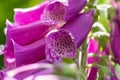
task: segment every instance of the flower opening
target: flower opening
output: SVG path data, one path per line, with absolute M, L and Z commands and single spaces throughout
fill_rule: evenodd
M 47 43 L 47 47 L 46 45 L 47 49 L 46 51 L 47 55 L 47 59 L 52 59 L 49 57 L 52 57 L 57 60 L 54 61 L 59 60 L 60 57 L 66 57 L 74 53 L 75 49 L 75 41 L 71 34 L 68 32 L 64 30 L 59 30 L 59 31 L 52 33 L 49 35 L 48 34 Z

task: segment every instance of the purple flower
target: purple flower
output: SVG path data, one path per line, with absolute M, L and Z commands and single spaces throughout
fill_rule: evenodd
M 96 40 L 91 38 L 89 41 L 88 49 L 88 53 L 93 53 L 97 52 L 98 48 L 99 48 L 99 44 L 97 40 L 96 42 Z
M 52 62 L 56 62 L 61 61 L 62 57 L 67 57 L 71 58 L 75 57 L 75 55 L 77 48 L 79 48 L 82 43 L 83 43 L 87 36 L 92 26 L 93 22 L 94 11 L 92 10 L 91 10 L 87 12 L 82 14 L 78 14 L 75 18 L 74 16 L 74 19 L 65 24 L 61 29 L 57 31 L 52 33 L 49 35 L 48 36 L 46 40 L 46 56 L 47 60 L 51 61 Z
M 91 69 L 87 80 L 96 80 L 97 76 L 98 68 L 96 67 L 92 67 Z
M 100 61 L 99 56 L 94 56 L 94 54 L 98 55 L 100 53 L 96 52 L 99 50 L 99 45 L 98 41 L 92 38 L 89 39 L 88 50 L 88 54 L 87 63 L 90 64 L 95 63 Z
M 118 10 L 118 13 L 116 17 L 111 25 L 111 37 L 110 35 L 111 45 L 112 51 L 116 62 L 119 64 L 120 64 L 120 49 L 119 51 L 120 45 L 120 41 L 119 43 L 120 39 L 120 35 L 119 37 L 120 33 L 120 22 L 119 17 L 120 13 Z
M 57 62 L 61 61 L 62 57 L 64 57 L 73 58 L 75 55 L 77 49 L 83 42 L 86 38 L 91 28 L 93 23 L 94 12 L 95 11 L 91 10 L 88 12 L 79 14 L 79 12 L 84 6 L 86 2 L 86 0 L 78 0 L 74 1 L 68 0 L 68 3 L 66 7 L 63 3 L 64 2 L 56 1 L 46 1 L 39 5 L 33 8 L 27 9 L 15 9 L 14 23 L 11 23 L 11 22 L 7 20 L 6 23 L 7 29 L 6 40 L 6 44 L 4 49 L 5 55 L 4 53 L 6 69 L 13 69 L 13 68 L 37 62 L 47 58 L 48 61 L 53 62 Z M 53 6 L 56 8 L 60 9 L 63 7 L 61 6 L 62 4 L 65 8 L 65 16 L 63 17 L 68 18 L 66 17 L 70 16 L 69 19 L 66 19 L 65 25 L 62 26 L 61 23 L 53 25 L 46 24 L 43 19 L 41 21 L 40 18 L 47 12 L 45 12 L 48 7 Z M 57 32 L 50 33 L 47 37 L 46 35 L 52 30 L 56 28 L 58 30 Z M 82 2 L 78 5 L 74 4 L 77 3 L 76 1 Z M 52 14 L 49 14 L 49 16 L 52 16 Z M 58 18 L 56 15 L 55 18 Z M 55 14 L 54 15 L 57 13 L 55 12 L 54 11 Z M 56 5 L 57 3 L 58 5 L 58 6 Z M 58 22 L 60 21 L 59 19 Z M 59 25 L 59 30 L 58 28 Z M 54 53 L 55 51 L 55 55 Z M 56 54 L 57 52 L 57 56 Z
M 35 62 L 42 59 L 45 59 L 45 55 L 44 51 L 45 47 L 45 42 L 43 40 L 45 36 L 49 30 L 50 27 L 40 22 L 36 22 L 28 25 L 22 26 L 15 26 L 10 23 L 7 20 L 7 36 L 6 38 L 7 40 L 4 52 L 6 53 L 4 55 L 5 59 L 5 63 L 7 68 L 11 68 L 17 66 L 23 65 L 23 64 L 25 65 L 26 64 Z M 40 44 L 38 45 L 35 44 Z M 44 42 L 41 42 L 42 41 Z
M 51 74 L 53 73 L 53 66 L 48 63 L 53 62 L 61 62 L 63 57 L 72 58 L 74 58 L 77 50 L 84 41 L 86 38 L 92 27 L 94 15 L 94 10 L 91 10 L 87 12 L 83 13 L 79 13 L 85 5 L 86 4 L 86 0 L 63 0 L 66 2 L 64 2 L 60 0 L 48 0 L 50 1 L 46 1 L 39 5 L 35 7 L 28 9 L 15 9 L 14 23 L 11 23 L 8 19 L 6 22 L 7 29 L 6 38 L 6 44 L 4 50 L 4 58 L 6 69 L 0 72 L 0 77 L 2 77 L 2 80 L 40 80 L 49 80 L 47 79 L 56 80 L 73 80 L 73 79 L 65 77 L 55 75 Z M 57 29 L 58 30 L 54 32 L 50 32 L 55 29 Z
M 67 21 L 72 20 L 72 18 L 80 12 L 86 4 L 87 2 L 87 0 L 48 0 L 52 2 L 50 3 L 46 6 L 43 14 L 41 18 L 41 19 L 45 21 L 45 22 L 56 23 L 63 21 Z
M 22 25 L 29 24 L 36 21 L 39 21 L 40 19 L 46 22 L 49 22 L 50 24 L 56 22 L 66 21 L 70 20 L 83 9 L 87 2 L 87 0 L 47 0 L 49 1 L 45 1 L 39 5 L 31 8 L 23 9 L 14 9 L 15 13 L 14 20 L 15 20 L 15 24 L 18 25 Z

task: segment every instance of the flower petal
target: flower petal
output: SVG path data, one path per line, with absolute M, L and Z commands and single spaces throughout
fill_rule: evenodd
M 85 13 L 79 14 L 72 20 L 65 24 L 62 28 L 63 29 L 71 33 L 73 36 L 77 45 L 77 47 L 81 47 L 80 46 L 84 41 L 86 38 L 92 27 L 94 15 L 94 10 L 91 10 Z
M 14 19 L 16 25 L 25 25 L 36 21 L 40 21 L 41 14 L 42 14 L 45 7 L 48 3 L 48 1 L 46 1 L 37 6 L 31 8 L 23 9 L 14 9 L 15 12 Z
M 10 68 L 9 69 L 14 67 L 16 66 L 14 53 L 14 46 L 12 41 L 13 41 L 22 46 L 24 45 L 28 45 L 38 40 L 40 40 L 45 37 L 45 36 L 49 30 L 50 28 L 50 27 L 40 22 L 36 22 L 25 26 L 20 27 L 20 26 L 15 27 L 15 25 L 14 25 L 9 21 L 7 20 L 6 24 L 7 28 L 7 32 L 6 43 L 4 50 L 5 55 L 4 53 L 5 60 L 6 68 Z
M 98 68 L 97 67 L 93 67 L 93 69 L 92 67 L 87 80 L 96 80 L 97 76 Z
M 96 63 L 100 61 L 100 57 L 96 56 L 89 56 L 87 59 L 87 63 L 89 64 Z
M 98 49 L 99 45 L 97 41 L 91 38 L 89 41 L 88 49 L 88 53 L 95 53 Z
M 44 37 L 45 37 L 45 36 L 49 30 L 50 28 L 51 27 L 41 22 L 37 22 L 24 26 L 17 26 L 15 27 L 14 25 L 10 25 L 10 23 L 8 20 L 6 24 L 7 24 L 7 36 L 8 42 L 11 38 L 12 39 L 16 42 L 23 45 L 31 43 Z
M 114 22 L 112 27 L 111 28 L 111 38 L 110 36 L 111 40 L 111 45 L 112 51 L 116 61 L 117 62 L 120 64 L 120 24 L 118 20 L 116 19 Z
M 13 41 L 14 51 L 15 56 L 16 64 L 17 67 L 23 65 L 29 64 L 39 61 L 43 59 L 45 59 L 45 40 L 43 39 L 44 40 L 39 40 L 33 43 L 28 45 L 22 46 Z
M 4 76 L 4 71 L 0 71 L 0 79 L 3 80 Z
M 4 62 L 7 69 L 10 69 L 15 68 L 15 61 L 14 52 L 13 45 L 12 40 L 11 42 L 8 32 L 9 34 L 9 28 L 10 30 L 13 26 L 8 20 L 6 25 L 8 30 L 7 31 L 6 43 L 4 49 Z

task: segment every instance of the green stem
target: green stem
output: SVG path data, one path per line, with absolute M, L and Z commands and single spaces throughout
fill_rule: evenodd
M 87 59 L 87 41 L 85 41 L 82 46 L 81 49 L 82 47 L 82 54 L 81 63 L 81 67 L 83 71 L 84 72 L 85 72 Z

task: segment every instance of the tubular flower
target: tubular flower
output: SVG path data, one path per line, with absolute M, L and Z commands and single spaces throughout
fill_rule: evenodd
M 74 19 L 65 24 L 61 29 L 48 35 L 46 41 L 46 56 L 47 60 L 51 61 L 52 62 L 62 61 L 61 60 L 62 57 L 66 57 L 73 58 L 75 56 L 76 50 L 76 49 L 80 47 L 80 46 L 86 38 L 92 26 L 93 22 L 94 11 L 92 10 L 88 11 L 88 12 L 76 15 L 76 17 L 74 17 Z
M 7 40 L 6 45 L 4 50 L 5 54 L 4 53 L 6 67 L 9 68 L 11 68 L 17 66 L 24 65 L 18 60 L 22 60 L 23 58 L 21 57 L 23 57 L 27 60 L 23 61 L 25 60 L 21 61 L 25 64 L 32 63 L 42 59 L 45 59 L 44 49 L 45 43 L 37 45 L 35 44 L 38 43 L 43 39 L 49 30 L 50 28 L 50 26 L 48 26 L 40 22 L 36 22 L 28 25 L 20 26 L 15 26 L 11 24 L 11 23 L 7 21 L 7 38 L 6 38 Z M 33 52 L 28 51 L 28 50 L 32 50 Z M 36 55 L 33 56 L 34 52 Z M 21 46 L 24 46 L 23 48 L 21 47 L 20 47 Z M 19 47 L 18 49 L 18 45 L 19 45 Z
M 94 15 L 94 10 L 91 10 L 87 12 L 83 13 L 79 13 L 85 5 L 86 4 L 86 0 L 64 0 L 64 2 L 60 0 L 48 0 L 37 6 L 32 8 L 26 9 L 15 9 L 14 22 L 15 23 L 11 23 L 8 19 L 6 22 L 7 31 L 6 36 L 6 44 L 4 50 L 4 60 L 6 68 L 2 71 L 0 73 L 0 77 L 2 77 L 2 80 L 37 80 L 41 79 L 47 80 L 49 76 L 53 80 L 72 80 L 72 79 L 61 77 L 54 75 L 50 75 L 53 71 L 53 67 L 49 64 L 47 63 L 54 62 L 61 62 L 61 61 L 63 57 L 74 58 L 75 56 L 76 51 L 84 41 L 92 27 Z M 58 31 L 50 33 L 50 32 L 55 29 Z M 65 24 L 61 26 L 62 22 L 65 22 Z M 49 68 L 45 66 L 49 66 L 51 68 Z M 41 66 L 45 65 L 44 66 L 44 67 Z M 58 27 L 59 24 L 59 29 Z
M 57 61 L 60 61 L 62 57 L 68 57 L 73 58 L 75 55 L 76 49 L 80 46 L 87 36 L 92 26 L 93 20 L 93 10 L 90 11 L 86 13 L 79 14 L 71 21 L 66 23 L 58 32 L 52 33 L 45 39 L 45 35 L 50 31 L 49 27 L 51 27 L 40 22 L 35 24 L 33 24 L 22 26 L 15 26 L 11 24 L 11 23 L 7 21 L 7 29 L 8 27 L 7 36 L 7 42 L 5 48 L 5 59 L 6 67 L 8 68 L 12 68 L 36 62 L 43 59 L 47 58 L 48 61 L 54 62 L 55 60 Z M 57 57 L 55 53 L 54 55 L 53 53 L 54 50 L 57 50 Z M 52 37 L 56 37 L 55 39 L 56 40 L 53 40 L 54 38 Z M 46 51 L 46 56 L 45 53 L 45 49 Z M 52 39 L 52 43 L 50 40 Z M 56 60 L 56 57 L 57 58 L 59 59 Z M 56 36 L 52 35 L 55 34 Z M 67 41 L 68 42 L 65 42 L 63 41 Z M 52 44 L 53 46 L 49 45 Z M 59 36 L 58 39 L 57 36 L 58 36 Z M 57 43 L 59 45 L 56 45 Z M 33 36 L 36 35 L 38 36 Z M 84 21 L 83 19 L 84 17 Z M 87 26 L 86 24 L 87 22 Z M 55 45 L 53 45 L 54 43 Z M 45 47 L 46 45 L 46 49 Z M 39 35 L 40 34 L 42 35 Z M 64 51 L 65 50 L 67 51 Z M 51 60 L 52 58 L 52 61 Z
M 15 13 L 14 18 L 16 26 L 17 25 L 22 25 L 29 24 L 36 21 L 40 20 L 40 19 L 46 22 L 50 22 L 50 24 L 54 22 L 58 22 L 71 20 L 71 19 L 83 9 L 87 2 L 87 0 L 47 0 L 49 1 L 45 1 L 39 5 L 31 8 L 23 9 L 18 9 L 20 8 L 14 9 Z
M 72 20 L 72 18 L 80 12 L 86 4 L 87 2 L 87 0 L 50 0 L 48 1 L 52 1 L 45 7 L 42 17 L 40 18 L 46 22 L 49 22 L 55 24 L 53 23 L 57 23 L 63 21 L 67 21 Z
M 119 42 L 120 38 L 119 34 L 120 36 L 120 20 L 119 19 L 120 11 L 118 11 L 118 13 L 116 17 L 112 23 L 111 30 L 111 37 L 110 35 L 111 42 L 111 46 L 114 57 L 116 62 L 120 64 L 120 50 L 119 49 L 120 43 Z
M 4 53 L 6 69 L 10 70 L 9 69 L 37 62 L 47 58 L 47 60 L 52 62 L 56 61 L 58 62 L 60 61 L 62 57 L 68 57 L 73 58 L 75 54 L 77 48 L 80 46 L 87 36 L 91 28 L 92 27 L 94 14 L 93 13 L 94 11 L 92 10 L 88 12 L 79 14 L 79 13 L 85 5 L 86 4 L 86 0 L 65 0 L 65 2 L 64 2 L 57 0 L 54 1 L 46 1 L 35 7 L 26 9 L 15 9 L 14 22 L 15 23 L 11 23 L 11 22 L 7 20 L 6 23 L 7 29 L 6 40 L 6 44 L 4 49 Z M 58 15 L 64 15 L 64 17 L 63 21 L 67 22 L 65 24 L 64 26 L 60 25 L 58 32 L 52 33 L 48 36 L 46 37 L 47 34 L 52 30 L 59 27 L 57 26 L 62 23 L 52 25 L 46 24 L 46 23 L 43 18 L 45 17 L 48 18 L 54 15 L 54 18 L 57 19 L 57 22 L 62 21 L 58 19 L 59 17 L 55 15 L 58 14 L 57 12 L 60 8 L 61 9 L 65 10 L 64 14 L 61 14 L 61 13 Z M 49 15 L 46 15 L 46 11 L 50 8 L 51 9 Z M 52 6 L 56 9 L 58 8 L 58 10 L 55 10 L 56 12 L 54 12 Z M 49 40 L 53 40 L 52 42 Z M 57 51 L 57 55 L 56 57 L 56 53 Z M 65 42 L 63 41 L 68 40 Z M 60 35 L 59 36 L 59 37 L 56 36 Z M 55 38 L 55 39 L 53 38 L 54 36 Z M 56 52 L 55 53 L 55 54 L 52 53 Z M 77 3 L 78 5 L 75 4 Z M 66 3 L 67 1 L 67 5 Z M 79 1 L 79 5 L 78 3 Z

